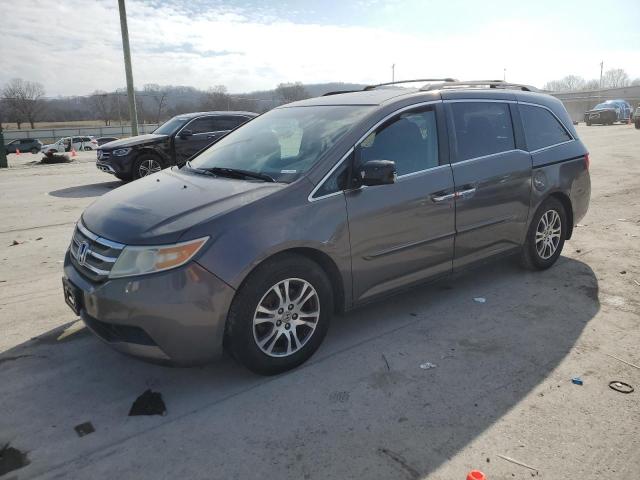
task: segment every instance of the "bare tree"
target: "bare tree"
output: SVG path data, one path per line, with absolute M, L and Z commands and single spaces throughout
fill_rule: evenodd
M 630 85 L 633 86 L 640 86 L 640 76 L 639 78 L 635 78 L 631 83 Z
M 277 87 L 275 91 L 275 95 L 284 103 L 288 103 L 304 99 L 311 97 L 301 82 L 296 82 L 294 83 L 280 83 Z
M 628 74 L 622 69 L 610 69 L 604 73 L 603 80 L 603 87 L 608 88 L 612 88 L 623 87 L 628 86 L 630 82 Z
M 230 108 L 231 98 L 227 91 L 226 87 L 222 85 L 217 85 L 217 86 L 210 88 L 207 92 L 205 100 L 205 105 L 207 109 L 212 110 L 229 110 Z
M 43 98 L 45 94 L 44 88 L 41 83 L 27 81 L 17 78 L 11 80 L 5 87 L 2 92 L 5 99 L 8 103 L 9 107 L 18 126 L 19 129 L 22 122 L 26 120 L 30 123 L 31 128 L 35 128 L 35 123 L 40 115 L 44 105 Z
M 109 98 L 109 95 L 103 91 L 97 90 L 88 98 L 99 119 L 105 122 L 105 126 L 109 126 L 113 116 L 112 113 L 112 103 Z
M 146 84 L 143 89 L 146 94 L 151 98 L 156 108 L 156 123 L 159 124 L 162 117 L 166 109 L 169 91 L 166 87 L 162 87 L 157 84 Z
M 583 89 L 586 83 L 583 77 L 572 75 L 568 75 L 559 80 L 555 80 L 545 83 L 544 89 L 556 92 L 565 91 L 575 91 Z
M 598 90 L 600 87 L 600 83 L 598 79 L 591 79 L 586 82 L 583 87 L 582 90 L 592 91 L 594 90 Z

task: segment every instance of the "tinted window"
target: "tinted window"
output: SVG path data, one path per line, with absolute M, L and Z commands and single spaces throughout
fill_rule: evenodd
M 434 110 L 425 110 L 418 112 L 408 112 L 402 114 L 365 138 L 359 146 L 360 158 L 361 163 L 371 160 L 391 160 L 395 162 L 398 176 L 403 175 L 431 168 L 439 165 L 436 120 Z
M 353 161 L 353 154 L 352 154 L 344 160 L 341 164 L 323 183 L 318 189 L 313 196 L 315 198 L 341 191 L 346 187 L 347 179 L 349 168 Z
M 528 148 L 530 151 L 554 145 L 571 140 L 570 136 L 558 120 L 546 109 L 539 107 L 524 105 L 519 106 L 525 132 L 525 136 Z
M 25 144 L 29 144 L 33 142 L 33 140 L 29 139 L 22 139 L 21 138 L 20 143 Z
M 472 158 L 513 150 L 515 146 L 511 118 L 508 104 L 496 102 L 466 102 L 462 103 L 450 103 L 456 137 L 457 155 L 456 162 Z
M 187 125 L 186 124 L 185 130 L 190 130 L 194 134 L 204 133 L 211 132 L 218 130 L 216 120 L 218 120 L 214 117 L 202 117 L 194 120 Z
M 188 118 L 182 117 L 174 117 L 153 131 L 154 134 L 170 135 L 174 133 L 188 121 Z

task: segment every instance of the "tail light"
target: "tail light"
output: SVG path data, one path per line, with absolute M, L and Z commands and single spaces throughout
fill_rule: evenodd
M 584 157 L 584 160 L 587 171 L 588 169 L 589 171 L 590 163 L 589 153 L 586 153 Z

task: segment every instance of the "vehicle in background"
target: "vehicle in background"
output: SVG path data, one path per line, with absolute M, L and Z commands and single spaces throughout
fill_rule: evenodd
M 97 168 L 122 180 L 137 179 L 173 165 L 182 165 L 193 155 L 209 146 L 228 133 L 258 115 L 251 112 L 227 111 L 223 112 L 202 112 L 185 114 L 176 116 L 166 122 L 150 134 L 136 136 L 112 142 L 100 147 L 97 152 Z
M 23 153 L 28 152 L 35 154 L 40 152 L 43 145 L 41 141 L 37 139 L 28 138 L 26 139 L 17 139 L 12 141 L 5 145 L 5 150 L 7 154 L 14 153 L 18 150 Z
M 513 253 L 519 255 L 525 268 L 541 271 L 552 266 L 590 205 L 589 155 L 560 100 L 527 87 L 498 81 L 442 82 L 415 88 L 368 87 L 363 91 L 313 98 L 275 108 L 232 132 L 188 161 L 182 168 L 172 167 L 107 193 L 94 201 L 79 218 L 64 263 L 64 299 L 96 335 L 118 350 L 144 357 L 186 365 L 214 359 L 225 349 L 254 372 L 272 375 L 297 366 L 309 358 L 323 341 L 333 314 L 359 306 L 405 287 Z
M 636 129 L 640 129 L 640 103 L 638 103 L 633 115 L 633 119 L 635 126 Z
M 98 146 L 97 140 L 92 136 L 79 136 L 75 137 L 64 137 L 52 144 L 44 145 L 41 150 L 44 153 L 53 152 L 51 153 L 70 152 L 72 147 L 77 151 L 85 151 L 96 150 Z
M 587 126 L 595 124 L 611 125 L 617 121 L 623 123 L 628 123 L 630 118 L 632 109 L 630 104 L 626 101 L 621 99 L 616 100 L 608 100 L 595 106 L 594 108 L 585 112 L 584 116 L 584 120 Z
M 99 147 L 107 143 L 118 140 L 120 139 L 117 137 L 100 137 L 96 139 Z

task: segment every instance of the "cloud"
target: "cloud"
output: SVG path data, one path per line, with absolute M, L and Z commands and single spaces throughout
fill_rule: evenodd
M 224 83 L 232 93 L 271 88 L 281 81 L 298 81 L 313 83 L 328 81 L 379 82 L 390 80 L 392 62 L 396 64 L 396 77 L 452 76 L 460 78 L 501 78 L 505 67 L 508 79 L 541 86 L 545 81 L 572 73 L 592 78 L 598 75 L 598 63 L 604 57 L 609 66 L 626 67 L 632 77 L 640 76 L 640 52 L 624 42 L 612 49 L 585 48 L 571 28 L 559 28 L 558 24 L 524 19 L 507 19 L 485 23 L 460 31 L 452 28 L 452 33 L 431 35 L 427 21 L 423 32 L 394 30 L 360 24 L 340 25 L 315 23 L 308 17 L 305 22 L 289 21 L 267 6 L 251 9 L 204 2 L 170 4 L 159 1 L 128 0 L 127 5 L 135 84 L 139 87 L 146 83 L 188 85 L 203 88 Z M 43 83 L 49 95 L 87 94 L 97 89 L 110 90 L 125 84 L 118 12 L 114 0 L 67 0 L 56 3 L 40 0 L 22 0 L 11 5 L 11 22 L 4 23 L 0 35 L 0 85 L 15 76 Z M 362 8 L 387 9 L 390 15 L 399 8 L 396 2 L 362 1 Z M 35 11 L 38 23 L 32 22 Z

